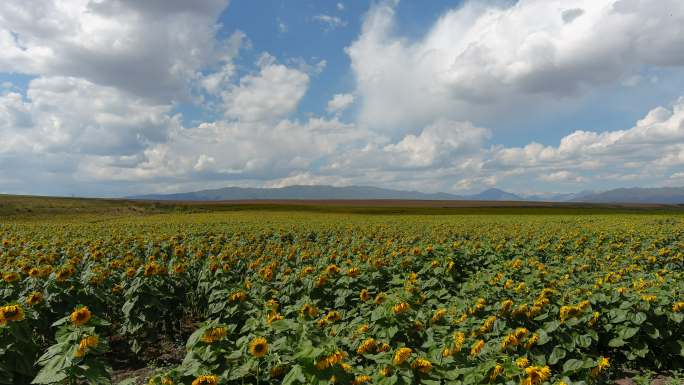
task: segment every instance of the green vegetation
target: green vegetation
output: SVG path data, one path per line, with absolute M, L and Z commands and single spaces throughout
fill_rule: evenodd
M 151 384 L 213 385 L 218 384 L 450 384 L 565 385 L 604 384 L 634 372 L 642 383 L 671 370 L 670 380 L 677 381 L 684 366 L 684 222 L 679 212 L 638 208 L 575 207 L 527 208 L 465 208 L 286 205 L 253 205 L 194 203 L 149 203 L 100 200 L 6 198 L 3 210 L 32 206 L 29 215 L 9 214 L 0 224 L 0 383 L 15 384 L 109 384 L 112 373 L 154 366 L 144 380 Z M 423 215 L 439 211 L 462 215 Z M 628 209 L 632 214 L 613 215 Z

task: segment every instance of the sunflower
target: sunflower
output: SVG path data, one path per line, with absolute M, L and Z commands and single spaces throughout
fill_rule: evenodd
M 597 323 L 600 318 L 600 313 L 597 311 L 596 311 L 592 314 L 592 318 L 588 321 L 588 325 L 591 327 L 592 327 Z
M 483 325 L 479 328 L 479 332 L 480 334 L 484 334 L 490 331 L 493 327 L 493 326 L 497 319 L 495 316 L 490 316 L 484 321 Z
M 301 314 L 305 316 L 312 317 L 312 318 L 317 316 L 318 314 L 318 309 L 314 306 L 310 304 L 306 303 L 307 304 L 304 304 L 300 311 Z
M 505 336 L 501 343 L 501 349 L 505 351 L 508 347 L 517 345 L 519 342 L 518 338 L 513 334 L 512 334 Z
M 524 357 L 519 357 L 515 362 L 518 367 L 522 369 L 527 368 L 525 367 L 529 366 L 529 362 L 528 358 Z
M 677 302 L 672 305 L 672 311 L 675 312 L 680 312 L 684 311 L 684 302 Z
M 464 344 L 465 342 L 465 334 L 462 332 L 455 332 L 453 336 L 454 340 L 454 343 L 453 352 L 459 352 Z
M 352 385 L 358 385 L 368 383 L 372 381 L 372 379 L 370 376 L 366 375 L 358 375 L 360 376 L 356 376 L 352 383 Z
M 393 306 L 393 312 L 396 314 L 400 314 L 406 311 L 410 308 L 410 305 L 408 303 L 404 302 L 403 302 Z
M 34 306 L 43 301 L 43 294 L 39 292 L 33 292 L 28 295 L 26 301 L 29 306 Z
M 97 346 L 99 342 L 99 338 L 96 336 L 87 336 L 80 340 L 78 349 L 74 352 L 74 356 L 78 358 L 84 357 L 90 348 Z
M 16 322 L 21 321 L 25 318 L 24 310 L 18 305 L 7 305 L 0 308 L 0 325 L 4 324 L 8 321 Z
M 359 297 L 362 302 L 365 302 L 369 300 L 370 299 L 370 295 L 368 290 L 364 288 L 360 292 Z
M 8 283 L 11 283 L 20 279 L 20 275 L 18 273 L 14 272 L 9 272 L 11 273 L 8 273 L 3 276 L 3 280 Z
M 376 342 L 373 338 L 369 338 L 361 342 L 361 343 L 357 349 L 357 354 L 361 355 L 367 353 L 367 352 L 375 350 L 376 346 Z
M 339 363 L 346 357 L 346 353 L 339 351 L 334 352 L 334 353 L 327 357 L 320 359 L 316 362 L 315 367 L 319 370 L 324 370 L 335 365 Z
M 262 337 L 257 337 L 250 342 L 249 347 L 250 354 L 257 358 L 262 357 L 268 353 L 268 347 L 269 349 L 268 343 L 266 339 Z
M 433 323 L 439 322 L 446 314 L 447 313 L 446 309 L 441 308 L 436 310 L 431 319 Z
M 284 365 L 278 365 L 270 369 L 270 377 L 273 378 L 279 378 L 286 374 L 288 368 Z
M 97 346 L 99 342 L 99 338 L 96 336 L 87 336 L 80 340 L 79 344 L 79 348 L 82 349 L 86 349 Z
M 389 344 L 385 343 L 381 343 L 377 348 L 378 352 L 386 352 L 390 350 L 391 348 Z
M 471 346 L 470 355 L 470 356 L 474 357 L 479 355 L 483 348 L 484 348 L 485 344 L 484 340 L 478 340 Z
M 198 377 L 192 382 L 192 385 L 217 385 L 219 380 L 217 376 L 213 375 L 202 375 Z
M 429 373 L 432 369 L 432 365 L 430 361 L 425 358 L 417 358 L 411 365 L 412 368 L 420 372 L 425 374 Z
M 490 383 L 491 382 L 493 382 L 497 377 L 503 373 L 504 369 L 502 365 L 497 363 L 495 367 L 492 370 L 489 376 Z
M 593 377 L 597 377 L 610 366 L 609 358 L 601 356 L 598 360 L 596 365 L 591 371 L 591 376 Z
M 239 301 L 240 302 L 244 301 L 247 297 L 247 294 L 243 291 L 238 291 L 233 293 L 232 293 L 229 298 L 231 302 L 235 302 Z
M 91 318 L 91 313 L 86 305 L 75 309 L 70 315 L 70 319 L 73 324 L 77 326 L 81 326 L 87 323 Z
M 526 342 L 524 346 L 528 350 L 533 346 L 539 341 L 539 335 L 535 333 L 533 333 Z
M 206 330 L 201 339 L 204 343 L 208 344 L 212 344 L 223 339 L 227 336 L 227 329 L 224 327 L 213 327 Z
M 393 360 L 393 364 L 396 365 L 400 365 L 406 361 L 412 353 L 412 349 L 411 349 L 407 347 L 404 347 L 397 349 L 394 355 Z
M 535 366 L 530 366 L 525 369 L 527 376 L 521 383 L 521 385 L 537 385 L 541 384 L 545 381 L 551 376 L 551 372 L 548 366 L 541 367 Z

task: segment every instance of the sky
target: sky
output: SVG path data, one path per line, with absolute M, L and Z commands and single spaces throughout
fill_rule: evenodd
M 378 0 L 374 1 L 282 0 L 3 0 L 0 6 L 0 193 L 116 197 L 139 194 L 190 191 L 231 186 L 276 187 L 291 185 L 363 185 L 429 192 L 473 193 L 492 187 L 523 194 L 610 189 L 620 187 L 684 186 L 684 3 L 680 0 Z

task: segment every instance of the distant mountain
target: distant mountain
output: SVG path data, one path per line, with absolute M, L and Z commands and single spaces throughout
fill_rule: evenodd
M 335 200 L 380 199 L 415 200 L 453 200 L 466 199 L 461 196 L 445 193 L 424 193 L 412 191 L 405 191 L 363 186 L 354 186 L 340 187 L 317 185 L 319 186 L 291 186 L 279 188 L 253 188 L 231 187 L 193 192 L 172 194 L 154 194 L 129 197 L 130 199 L 153 200 L 206 201 L 233 200 Z
M 357 200 L 380 199 L 413 200 L 471 200 L 504 201 L 519 201 L 523 199 L 519 196 L 497 189 L 489 189 L 475 195 L 457 195 L 446 193 L 425 193 L 413 191 L 405 191 L 363 186 L 355 186 L 339 187 L 319 185 L 315 186 L 291 186 L 279 188 L 250 188 L 232 187 L 183 193 L 169 194 L 153 194 L 128 197 L 129 199 L 146 200 L 210 201 L 231 200 Z
M 398 190 L 364 186 L 352 186 L 340 187 L 320 185 L 308 186 L 299 185 L 279 188 L 252 188 L 232 187 L 183 193 L 167 194 L 156 194 L 133 196 L 127 199 L 146 200 L 211 201 L 234 200 L 365 200 L 382 199 L 405 200 L 467 200 L 490 201 L 533 201 L 556 202 L 613 203 L 643 203 L 666 204 L 684 204 L 684 187 L 642 188 L 621 188 L 602 192 L 584 191 L 577 193 L 552 193 L 529 195 L 518 195 L 495 188 L 488 189 L 477 194 L 465 195 L 458 195 L 446 193 L 428 193 Z
M 490 188 L 478 194 L 470 195 L 465 197 L 469 200 L 497 201 L 520 201 L 525 199 L 517 195 L 495 188 Z
M 576 193 L 544 193 L 529 195 L 521 195 L 522 199 L 526 201 L 558 202 L 567 202 L 576 201 L 582 198 L 597 193 L 594 191 L 587 190 Z
M 620 188 L 598 193 L 591 194 L 575 198 L 570 201 L 574 202 L 603 203 L 649 203 L 672 204 L 684 204 L 684 187 L 663 187 L 659 188 Z

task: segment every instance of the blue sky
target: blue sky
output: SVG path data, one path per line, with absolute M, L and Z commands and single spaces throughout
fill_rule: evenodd
M 0 193 L 102 196 L 120 196 L 150 192 L 171 192 L 227 186 L 281 186 L 295 184 L 370 185 L 393 188 L 470 193 L 494 186 L 519 193 L 564 192 L 632 186 L 684 186 L 684 5 L 678 1 L 586 0 L 354 1 L 214 0 L 184 1 L 82 0 L 71 2 L 41 0 L 39 8 L 18 0 L 8 0 L 0 5 L 0 137 Z

